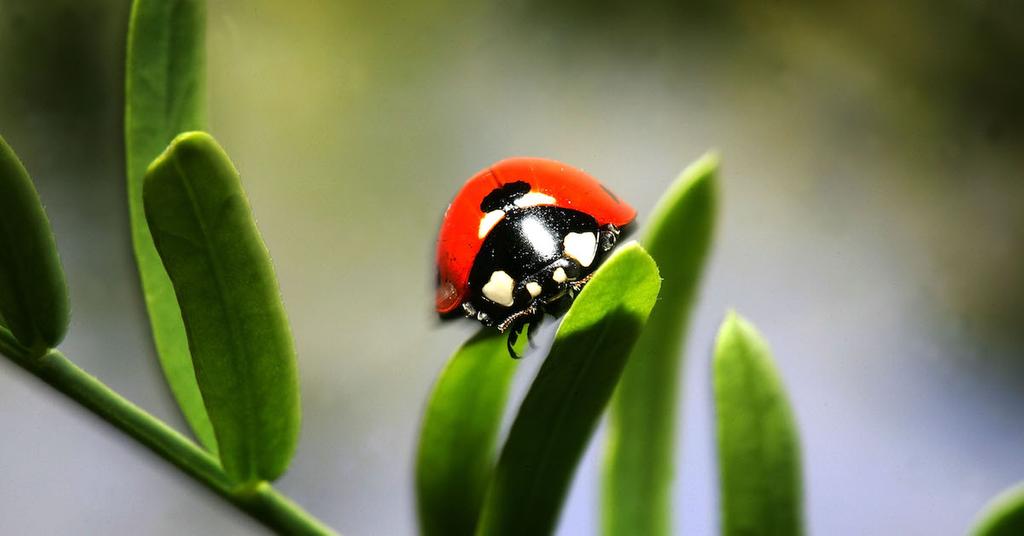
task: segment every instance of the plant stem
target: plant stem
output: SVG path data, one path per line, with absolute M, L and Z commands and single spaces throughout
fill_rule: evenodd
M 126 399 L 80 368 L 56 350 L 51 350 L 40 357 L 33 357 L 32 352 L 21 346 L 5 328 L 0 327 L 0 353 L 27 371 L 78 403 L 177 467 L 269 528 L 280 534 L 331 535 L 337 534 L 264 481 L 255 485 L 239 486 L 232 483 L 223 471 L 217 459 L 171 427 Z

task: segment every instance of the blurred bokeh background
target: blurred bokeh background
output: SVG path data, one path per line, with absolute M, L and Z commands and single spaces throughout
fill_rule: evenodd
M 646 213 L 681 167 L 711 147 L 723 158 L 723 200 L 717 240 L 688 346 L 676 500 L 676 532 L 704 536 L 716 533 L 715 475 L 707 367 L 715 326 L 730 306 L 756 322 L 773 345 L 802 430 L 809 530 L 813 534 L 959 534 L 989 497 L 1024 477 L 1024 328 L 1024 6 L 1012 1 L 783 2 L 483 1 L 210 1 L 208 27 L 211 129 L 238 165 L 278 272 L 299 349 L 305 419 L 299 452 L 279 487 L 346 535 L 413 534 L 412 461 L 421 407 L 438 369 L 474 327 L 466 323 L 440 326 L 432 316 L 432 247 L 441 212 L 464 179 L 493 161 L 512 154 L 553 157 L 586 169 Z M 156 365 L 132 259 L 127 225 L 122 140 L 123 58 L 129 0 L 0 0 L 0 131 L 29 167 L 48 209 L 70 281 L 74 318 L 64 350 L 71 358 L 140 405 L 183 428 Z M 0 366 L 0 534 L 247 534 L 261 529 L 6 361 Z M 598 442 L 581 467 L 559 530 L 564 535 L 596 533 Z

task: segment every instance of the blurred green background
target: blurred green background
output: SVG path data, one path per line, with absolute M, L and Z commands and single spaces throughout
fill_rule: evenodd
M 439 367 L 473 328 L 468 322 L 442 326 L 432 316 L 433 241 L 444 207 L 465 179 L 491 162 L 509 155 L 547 156 L 587 169 L 645 213 L 683 165 L 713 146 L 723 154 L 724 202 L 717 241 L 689 346 L 676 518 L 677 532 L 713 535 L 717 522 L 707 366 L 714 328 L 727 307 L 735 307 L 757 323 L 774 347 L 803 435 L 810 534 L 961 534 L 987 498 L 1024 476 L 1024 360 L 1024 5 L 1014 2 L 758 2 L 515 1 L 509 2 L 326 1 L 286 2 L 226 0 L 209 3 L 210 127 L 237 164 L 277 269 L 298 345 L 305 417 L 299 452 L 279 487 L 346 535 L 414 533 L 412 461 L 421 407 Z M 65 351 L 76 362 L 155 414 L 183 428 L 160 374 L 151 346 L 130 248 L 121 134 L 127 0 L 0 0 L 0 130 L 32 173 L 51 217 L 69 278 L 74 316 Z M 246 534 L 261 529 L 6 362 L 0 363 L 0 534 Z M 590 535 L 596 531 L 596 448 L 579 474 L 559 531 Z

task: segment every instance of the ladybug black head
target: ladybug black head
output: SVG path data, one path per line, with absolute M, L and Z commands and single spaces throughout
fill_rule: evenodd
M 515 200 L 530 192 L 531 187 L 528 183 L 521 181 L 516 181 L 504 185 L 491 191 L 482 201 L 480 205 L 481 210 L 485 213 L 497 210 L 504 210 L 514 205 Z

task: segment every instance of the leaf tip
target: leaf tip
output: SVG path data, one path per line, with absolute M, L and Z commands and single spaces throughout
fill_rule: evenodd
M 682 175 L 692 177 L 696 180 L 711 180 L 716 176 L 721 165 L 721 157 L 718 149 L 710 149 L 684 168 Z
M 752 325 L 745 319 L 733 308 L 728 308 L 720 325 L 717 338 L 721 340 L 727 337 L 733 336 L 739 331 Z
M 716 182 L 721 163 L 720 154 L 715 150 L 709 150 L 684 168 L 677 180 L 685 185 L 683 189 L 689 189 L 694 187 L 699 184 Z
M 5 324 L 17 340 L 35 355 L 41 355 L 50 348 L 56 347 L 64 338 L 69 327 L 70 311 L 67 285 L 51 225 L 38 193 L 28 171 L 11 146 L 0 135 L 0 309 L 5 311 Z
M 151 192 L 158 189 L 156 185 L 171 179 L 165 177 L 176 175 L 172 170 L 182 161 L 198 160 L 225 163 L 231 167 L 230 161 L 225 151 L 209 133 L 202 131 L 186 131 L 177 135 L 164 150 L 164 151 L 149 164 L 143 179 L 143 206 L 148 206 L 156 200 L 152 199 L 160 195 Z
M 977 516 L 969 532 L 970 536 L 999 536 L 1019 533 L 1024 527 L 1024 483 L 1019 483 L 1001 492 L 989 501 Z
M 761 334 L 753 324 L 733 309 L 728 309 L 717 334 L 714 356 L 714 360 L 719 363 L 731 359 L 739 353 L 730 350 L 738 348 L 758 348 L 767 349 L 767 344 Z
M 644 265 L 650 267 L 656 272 L 658 272 L 658 267 L 656 263 L 641 243 L 636 240 L 630 240 L 619 247 L 619 255 L 625 255 L 636 256 Z
M 650 214 L 650 222 L 644 234 L 643 242 L 650 247 L 656 258 L 665 259 L 671 254 L 679 254 L 679 241 L 684 237 L 690 237 L 694 242 L 688 249 L 694 249 L 695 259 L 703 259 L 710 244 L 717 204 L 718 192 L 717 179 L 720 160 L 717 152 L 707 152 L 695 161 L 685 167 L 672 182 L 661 197 Z M 660 250 L 667 248 L 665 252 Z
M 634 264 L 634 268 L 643 278 L 652 278 L 654 285 L 654 294 L 657 295 L 660 290 L 662 279 L 659 268 L 656 262 L 642 245 L 636 240 L 631 240 L 620 246 L 614 257 L 620 257 L 624 261 L 628 260 Z
M 214 138 L 209 134 L 203 131 L 187 131 L 177 135 L 164 150 L 161 154 L 156 157 L 149 165 L 145 174 L 147 178 L 153 175 L 153 171 L 161 167 L 175 155 L 183 151 L 189 152 L 215 149 L 219 152 L 222 150 Z
M 614 254 L 617 256 L 644 256 L 649 257 L 644 247 L 636 240 L 630 240 L 618 247 Z
M 197 130 L 183 132 L 177 135 L 170 144 L 170 147 L 186 147 L 201 146 L 205 147 L 210 145 L 219 146 L 213 137 L 208 132 Z
M 711 148 L 699 157 L 692 165 L 694 167 L 702 167 L 706 166 L 712 169 L 717 170 L 721 162 L 721 154 L 718 148 Z

